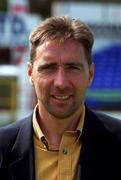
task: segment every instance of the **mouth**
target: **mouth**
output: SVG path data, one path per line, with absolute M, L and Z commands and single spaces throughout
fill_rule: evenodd
M 58 100 L 67 100 L 72 96 L 70 95 L 52 95 L 52 97 Z

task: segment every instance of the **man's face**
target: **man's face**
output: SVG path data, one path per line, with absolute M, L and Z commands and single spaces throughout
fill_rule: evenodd
M 33 65 L 28 64 L 28 74 L 30 79 L 32 79 L 32 83 L 34 86 L 38 101 L 39 105 L 39 108 L 43 108 L 46 112 L 52 115 L 57 118 L 65 118 L 70 116 L 74 114 L 83 104 L 86 90 L 93 78 L 94 70 L 93 64 L 89 67 L 87 62 L 85 58 L 84 50 L 81 44 L 72 39 L 68 39 L 60 43 L 59 40 L 47 41 L 37 47 L 36 52 L 36 56 Z

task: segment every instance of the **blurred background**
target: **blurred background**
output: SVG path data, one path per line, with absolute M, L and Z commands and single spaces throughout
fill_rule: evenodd
M 95 110 L 104 112 L 120 119 L 121 119 L 121 0 L 79 0 L 77 1 L 67 0 L 0 0 L 0 126 L 8 124 L 18 120 L 28 115 L 32 110 L 36 103 L 36 98 L 33 90 L 31 86 L 29 85 L 27 75 L 27 63 L 29 60 L 29 48 L 28 37 L 30 32 L 33 28 L 39 22 L 45 18 L 50 16 L 61 15 L 67 15 L 71 17 L 80 19 L 88 24 L 94 33 L 95 41 L 93 49 L 93 58 L 95 65 L 95 77 L 93 83 L 87 92 L 86 97 L 86 102 L 88 106 Z

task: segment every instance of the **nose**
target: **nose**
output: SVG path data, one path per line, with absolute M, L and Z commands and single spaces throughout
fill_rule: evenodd
M 64 72 L 64 68 L 60 67 L 58 70 L 54 79 L 54 85 L 57 89 L 58 88 L 62 90 L 68 87 L 69 85 L 68 77 L 65 71 Z

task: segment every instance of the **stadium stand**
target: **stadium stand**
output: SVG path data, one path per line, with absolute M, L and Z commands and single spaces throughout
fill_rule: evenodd
M 87 92 L 87 104 L 93 108 L 95 109 L 110 110 L 121 110 L 121 44 L 116 44 L 111 46 L 94 53 L 93 54 L 93 58 L 95 66 L 95 75 L 94 80 L 92 84 Z

